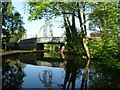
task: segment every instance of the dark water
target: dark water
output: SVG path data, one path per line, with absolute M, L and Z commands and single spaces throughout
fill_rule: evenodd
M 42 57 L 38 54 L 20 54 L 16 55 L 12 55 L 3 57 L 2 62 L 2 87 L 5 88 L 27 89 L 33 88 L 36 89 L 50 88 L 59 89 L 77 89 L 86 90 L 84 89 L 88 90 L 93 89 L 91 88 L 98 89 L 108 88 L 119 89 L 120 87 L 120 72 L 107 69 L 104 67 L 99 65 L 92 61 L 91 61 L 88 66 L 88 60 L 83 59 L 76 56 L 69 56 L 65 58 L 68 58 L 64 60 L 57 58 L 59 57 L 40 58 Z

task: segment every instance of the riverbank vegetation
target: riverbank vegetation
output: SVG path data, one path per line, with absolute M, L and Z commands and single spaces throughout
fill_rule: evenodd
M 34 20 L 43 18 L 48 19 L 53 19 L 58 16 L 64 17 L 63 18 L 63 25 L 66 31 L 65 36 L 66 34 L 66 43 L 67 41 L 66 48 L 66 56 L 68 53 L 68 55 L 72 54 L 73 55 L 78 55 L 81 57 L 85 55 L 88 59 L 89 60 L 90 58 L 99 62 L 99 63 L 104 65 L 110 68 L 119 69 L 120 69 L 120 43 L 119 28 L 120 26 L 118 21 L 120 20 L 119 16 L 120 10 L 119 11 L 120 6 L 119 3 L 115 2 L 90 2 L 71 2 L 73 3 L 67 2 L 38 2 L 40 3 L 33 2 L 29 2 L 28 4 L 30 8 L 29 12 L 30 16 L 29 15 L 29 20 Z M 88 30 L 91 31 L 92 31 L 93 37 L 88 38 L 87 35 Z M 89 23 L 89 28 L 87 28 L 87 23 Z
M 93 26 L 91 26 L 93 30 L 95 25 L 96 26 L 99 28 L 99 32 L 97 33 L 96 37 L 98 37 L 102 40 L 96 41 L 92 40 L 88 43 L 91 45 L 89 45 L 91 57 L 96 58 L 94 59 L 101 61 L 99 62 L 107 66 L 108 67 L 116 69 L 120 69 L 120 40 L 119 31 L 120 27 L 119 29 L 119 24 L 118 20 L 120 20 L 119 13 L 119 9 L 120 9 L 117 3 L 102 3 L 104 2 L 95 4 L 93 11 L 89 16 Z

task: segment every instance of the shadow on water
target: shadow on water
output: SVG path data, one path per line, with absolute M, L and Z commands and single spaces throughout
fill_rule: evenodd
M 112 88 L 117 89 L 115 88 L 120 88 L 120 77 L 119 79 L 120 72 L 118 71 L 108 70 L 92 61 L 81 58 L 83 57 L 72 55 L 66 56 L 65 60 L 64 61 L 58 58 L 42 58 L 37 54 L 21 54 L 17 55 L 12 55 L 3 57 L 2 62 L 2 86 L 4 88 L 15 88 L 21 90 L 19 89 L 30 88 L 46 88 L 50 89 L 54 88 L 56 89 L 73 90 L 77 89 L 84 90 L 96 89 L 101 88 L 99 89 L 108 88 Z

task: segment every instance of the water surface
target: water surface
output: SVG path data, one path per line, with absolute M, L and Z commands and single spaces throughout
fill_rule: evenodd
M 39 89 L 40 88 L 55 88 L 66 89 L 64 88 L 73 89 L 77 88 L 79 89 L 83 89 L 83 88 L 88 90 L 92 88 L 101 88 L 99 89 L 108 88 L 112 88 L 117 89 L 115 88 L 120 88 L 120 77 L 119 79 L 120 72 L 118 71 L 110 70 L 91 61 L 88 68 L 87 66 L 86 68 L 87 60 L 82 59 L 75 57 L 70 57 L 67 59 L 59 61 L 56 57 L 50 57 L 44 60 L 44 58 L 41 58 L 39 55 L 35 54 L 21 54 L 19 55 L 12 55 L 3 57 L 3 61 L 2 78 L 2 84 L 3 88 L 16 88 L 20 89 L 33 88 Z

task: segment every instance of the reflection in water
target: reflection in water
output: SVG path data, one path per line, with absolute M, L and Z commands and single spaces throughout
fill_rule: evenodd
M 29 55 L 24 55 L 5 57 L 7 58 L 3 60 L 2 77 L 2 84 L 3 88 L 10 88 L 8 87 L 20 89 L 29 88 L 52 88 L 71 89 L 73 90 L 77 88 L 78 89 L 84 90 L 86 89 L 88 90 L 92 88 L 120 88 L 120 77 L 119 79 L 120 71 L 106 70 L 105 67 L 98 66 L 98 64 L 93 63 L 88 60 L 83 59 L 82 57 L 76 56 L 70 55 L 72 56 L 66 56 L 65 62 L 51 62 L 50 60 L 46 61 L 39 61 L 41 60 L 40 58 L 38 59 L 37 55 L 33 54 Z M 54 58 L 50 59 L 53 60 L 53 59 Z M 20 62 L 17 61 L 19 60 Z
M 91 63 L 90 65 L 92 65 L 90 67 L 91 71 L 89 73 L 90 87 L 91 88 L 107 88 L 108 89 L 109 88 L 116 89 L 120 90 L 120 79 L 119 74 L 120 76 L 120 70 L 116 71 L 118 70 L 113 71 L 115 70 L 106 69 L 105 67 L 100 67 L 99 65 L 95 65 L 95 63 Z M 95 66 L 97 67 L 94 67 Z
M 120 72 L 118 71 L 110 70 L 106 70 L 105 67 L 98 66 L 98 64 L 90 64 L 90 60 L 87 60 L 87 61 L 79 57 L 68 56 L 70 57 L 68 58 L 66 58 L 67 64 L 66 62 L 65 71 L 66 72 L 65 75 L 64 84 L 63 89 L 70 89 L 75 90 L 73 89 L 79 88 L 81 90 L 88 90 L 94 88 L 92 89 L 99 88 L 101 89 L 106 88 L 112 88 L 116 89 L 119 88 L 120 90 L 120 80 L 119 76 Z M 77 83 L 78 82 L 80 83 Z
M 3 64 L 1 65 L 3 65 L 2 72 L 2 87 L 3 89 L 8 88 L 13 88 L 18 89 L 22 88 L 23 78 L 24 76 L 25 78 L 25 74 L 23 70 L 24 66 L 24 65 L 19 64 L 19 62 L 13 61 L 15 62 L 11 62 L 8 60 L 3 60 Z
M 44 71 L 43 69 L 43 77 L 41 78 L 39 73 L 39 78 L 42 83 L 43 84 L 45 88 L 52 88 L 52 82 L 53 84 L 52 79 L 52 71 L 50 70 L 45 69 Z
M 88 70 L 90 62 L 90 59 L 88 59 L 86 66 L 84 70 L 83 78 L 82 79 L 81 88 L 82 90 L 86 90 L 87 88 L 88 76 L 89 78 L 88 74 Z
M 76 89 L 75 88 L 76 83 L 75 83 L 77 78 L 81 76 L 82 76 L 83 73 L 81 68 L 83 68 L 82 65 L 84 63 L 80 62 L 82 61 L 82 58 L 76 57 L 70 57 L 65 59 L 67 60 L 66 67 L 65 66 L 66 73 L 64 83 L 63 89 L 68 88 L 66 89 L 72 88 L 72 90 Z M 78 87 L 76 88 L 81 88 L 79 87 Z M 85 73 L 84 75 L 86 75 Z M 84 83 L 83 81 L 82 83 Z

